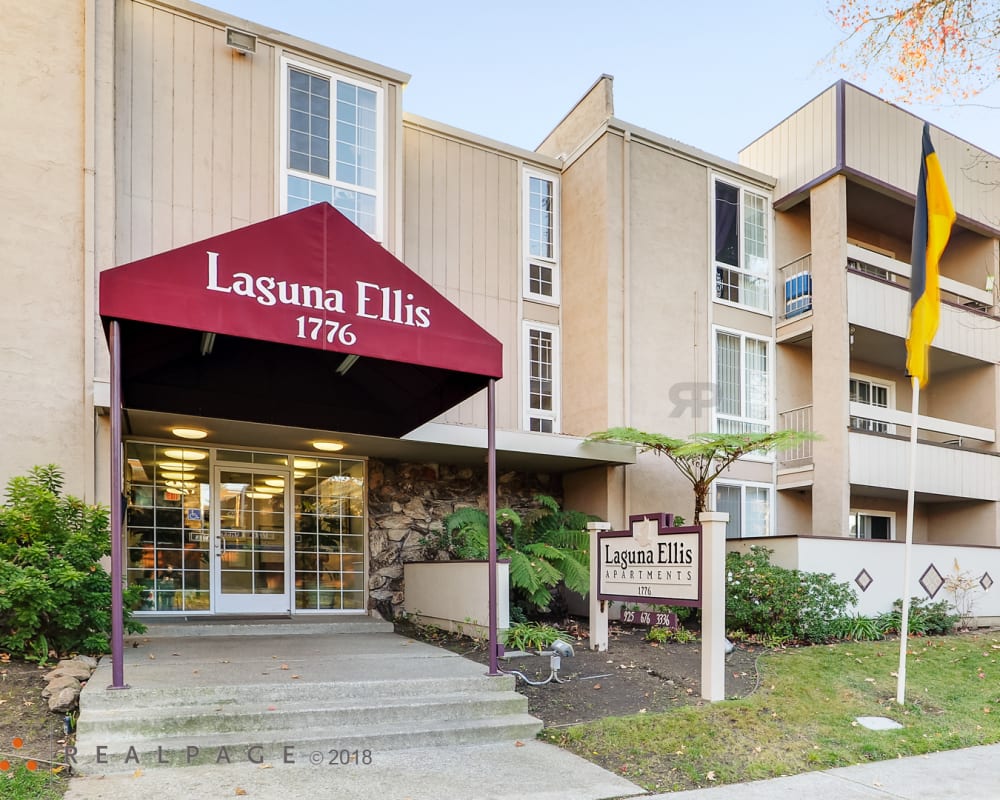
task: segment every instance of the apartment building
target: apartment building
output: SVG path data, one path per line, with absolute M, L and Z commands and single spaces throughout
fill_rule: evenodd
M 71 493 L 112 503 L 111 330 L 121 322 L 126 578 L 143 589 L 142 613 L 358 612 L 402 603 L 402 562 L 422 558 L 421 538 L 458 504 L 486 502 L 487 379 L 495 379 L 500 502 L 519 506 L 541 491 L 621 525 L 631 512 L 692 512 L 691 489 L 671 464 L 623 446 L 586 442 L 589 432 L 624 424 L 681 437 L 700 431 L 818 430 L 825 439 L 799 452 L 742 460 L 716 482 L 712 502 L 730 515 L 731 539 L 789 534 L 898 539 L 893 517 L 901 516 L 908 398 L 902 373 L 908 250 L 920 120 L 844 83 L 836 85 L 747 148 L 735 164 L 614 117 L 611 77 L 602 76 L 533 153 L 402 111 L 406 73 L 180 0 L 85 0 L 67 17 L 64 4 L 45 0 L 20 10 L 0 36 L 5 99 L 27 112 L 12 120 L 0 150 L 8 174 L 1 268 L 10 299 L 0 320 L 5 423 L 0 430 L 0 480 L 50 461 L 63 467 Z M 923 409 L 917 540 L 997 544 L 995 307 L 992 284 L 997 258 L 995 199 L 983 185 L 996 159 L 935 129 L 934 136 L 960 216 L 942 267 L 947 298 Z M 360 331 L 377 329 L 389 348 L 352 351 Z M 465 345 L 437 337 L 438 322 L 466 331 Z
M 777 425 L 819 431 L 824 440 L 779 456 L 776 480 L 778 533 L 902 540 L 909 470 L 910 382 L 904 373 L 914 192 L 917 185 L 922 120 L 850 84 L 838 82 L 742 150 L 739 162 L 776 177 L 773 202 L 776 247 L 775 314 Z M 931 382 L 920 395 L 914 540 L 929 543 L 1000 545 L 1000 466 L 996 442 L 1000 337 L 995 281 L 1000 243 L 1000 201 L 995 190 L 998 158 L 935 127 L 932 136 L 958 216 L 941 263 L 941 323 L 931 351 Z

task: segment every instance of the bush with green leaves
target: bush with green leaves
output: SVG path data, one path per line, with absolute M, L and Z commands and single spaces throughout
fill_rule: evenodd
M 11 478 L 6 488 L 6 501 L 0 508 L 0 650 L 42 662 L 51 655 L 74 652 L 99 653 L 107 652 L 111 627 L 111 578 L 98 562 L 111 551 L 107 508 L 87 504 L 75 497 L 63 495 L 63 475 L 56 465 L 34 467 L 27 476 Z M 129 631 L 145 630 L 126 613 L 126 624 Z
M 911 597 L 908 618 L 908 634 L 913 635 L 944 635 L 952 632 L 960 616 L 952 611 L 947 601 L 932 602 L 925 598 Z M 896 599 L 893 604 L 893 610 L 878 617 L 877 622 L 883 633 L 899 633 L 901 628 L 902 608 L 902 599 Z
M 545 495 L 536 495 L 540 508 L 522 516 L 508 507 L 497 512 L 497 538 L 498 558 L 510 560 L 510 581 L 515 605 L 523 603 L 535 611 L 547 610 L 553 599 L 552 590 L 562 581 L 569 590 L 585 595 L 589 592 L 589 535 L 585 524 L 595 518 L 580 512 L 563 511 L 554 499 Z M 482 560 L 488 557 L 489 534 L 487 514 L 478 508 L 461 508 L 445 518 L 443 531 L 425 539 L 425 547 L 433 552 L 444 551 L 452 558 Z
M 521 650 L 527 652 L 547 649 L 556 641 L 573 641 L 567 634 L 552 626 L 535 622 L 526 622 L 512 625 L 508 630 L 504 639 L 505 647 L 512 649 Z
M 847 582 L 837 582 L 831 574 L 805 572 L 783 568 L 770 563 L 771 550 L 755 545 L 747 553 L 729 552 L 726 559 L 727 590 L 726 615 L 727 629 L 740 631 L 770 640 L 793 640 L 815 642 L 837 638 L 837 620 L 858 602 L 855 595 Z

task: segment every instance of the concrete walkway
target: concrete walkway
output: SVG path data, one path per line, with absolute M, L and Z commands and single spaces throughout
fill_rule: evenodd
M 1000 796 L 1000 745 L 991 745 L 815 772 L 784 778 L 674 793 L 646 796 L 645 800 L 800 800 L 805 797 L 814 800 L 997 800 Z
M 125 679 L 132 689 L 108 692 L 110 665 L 105 658 L 82 694 L 77 766 L 85 775 L 72 778 L 65 800 L 168 798 L 373 798 L 423 800 L 446 798 L 589 800 L 643 794 L 641 787 L 562 750 L 534 739 L 539 722 L 523 712 L 510 714 L 517 724 L 458 735 L 453 734 L 481 694 L 509 696 L 527 708 L 525 698 L 512 692 L 512 677 L 487 678 L 486 667 L 447 651 L 395 635 L 386 623 L 344 619 L 311 622 L 157 625 L 126 648 Z M 458 693 L 451 704 L 428 704 L 427 692 L 445 691 Z M 184 753 L 192 743 L 200 753 L 190 762 Z M 101 768 L 93 761 L 100 747 L 107 755 Z M 444 705 L 447 719 L 431 719 Z

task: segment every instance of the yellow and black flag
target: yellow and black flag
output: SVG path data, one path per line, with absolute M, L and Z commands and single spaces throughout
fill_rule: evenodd
M 939 261 L 950 235 L 951 228 L 956 216 L 946 185 L 938 158 L 930 139 L 929 124 L 923 123 L 922 154 L 913 228 L 911 263 L 911 302 L 906 367 L 908 375 L 919 378 L 921 388 L 927 384 L 929 377 L 928 355 L 930 346 L 938 328 L 940 312 Z

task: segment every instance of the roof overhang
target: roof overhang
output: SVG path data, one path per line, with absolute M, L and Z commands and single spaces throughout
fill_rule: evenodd
M 436 290 L 328 204 L 319 204 L 103 272 L 100 281 L 100 313 L 106 329 L 112 319 L 121 323 L 122 402 L 126 408 L 390 437 L 400 437 L 502 377 L 502 345 Z

